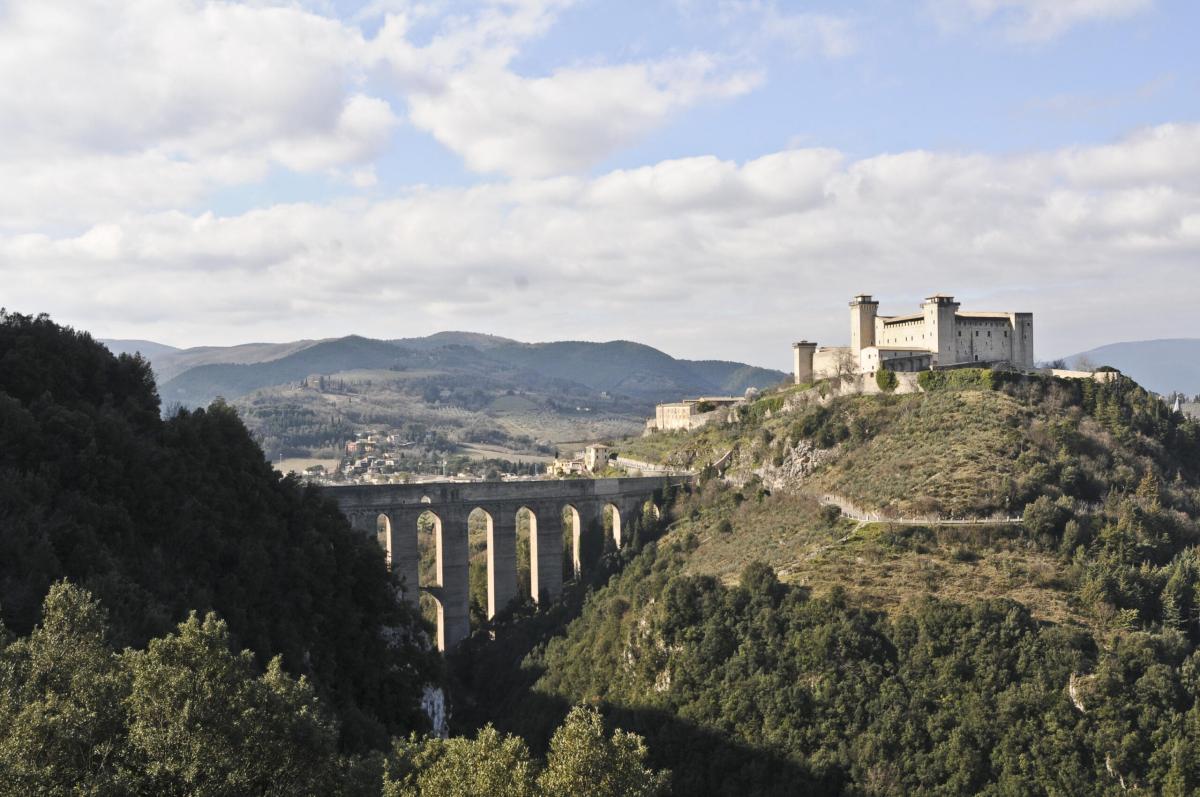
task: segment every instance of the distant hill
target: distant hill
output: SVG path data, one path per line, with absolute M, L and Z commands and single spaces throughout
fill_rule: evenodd
M 1156 340 L 1124 342 L 1106 345 L 1065 358 L 1071 366 L 1085 360 L 1096 366 L 1109 365 L 1117 368 L 1148 389 L 1164 395 L 1177 390 L 1191 396 L 1200 394 L 1200 339 L 1162 339 Z
M 178 403 L 188 406 L 203 406 L 219 396 L 230 400 L 266 387 L 302 380 L 311 374 L 325 374 L 354 369 L 387 369 L 399 363 L 401 351 L 395 346 L 386 342 L 352 336 L 336 340 L 316 342 L 294 350 L 279 357 L 258 362 L 219 361 L 190 367 L 162 384 L 160 394 L 165 404 Z M 233 355 L 244 354 L 243 347 L 233 347 Z M 279 348 L 270 351 L 262 348 L 261 354 L 279 353 Z
M 515 343 L 491 349 L 489 353 L 493 358 L 550 376 L 566 380 L 598 390 L 644 398 L 664 399 L 715 393 L 744 392 L 747 387 L 772 387 L 788 378 L 783 372 L 735 363 L 678 360 L 652 347 L 628 341 L 614 341 L 605 343 L 579 342 L 560 342 L 536 344 Z
M 587 392 L 622 395 L 643 403 L 706 394 L 740 394 L 750 387 L 764 388 L 787 380 L 785 373 L 734 362 L 678 360 L 654 348 L 633 342 L 562 342 L 529 344 L 477 333 L 445 332 L 422 338 L 383 341 L 354 336 L 329 340 L 166 351 L 148 355 L 162 383 L 161 394 L 164 402 L 191 406 L 204 405 L 219 395 L 231 400 L 267 387 L 300 381 L 310 375 L 366 370 L 421 371 L 435 375 L 484 377 L 523 389 L 536 389 L 550 383 Z
M 129 339 L 108 339 L 99 341 L 115 355 L 140 353 L 147 359 L 152 360 L 182 351 L 180 349 L 168 345 L 145 340 Z

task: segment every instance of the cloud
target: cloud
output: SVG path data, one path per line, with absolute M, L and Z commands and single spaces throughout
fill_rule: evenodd
M 1025 41 L 1045 41 L 1056 37 L 1081 24 L 1108 21 L 1130 17 L 1147 10 L 1153 6 L 1154 0 L 932 0 L 931 6 L 939 23 L 945 28 L 953 29 L 969 23 L 998 21 L 1012 39 Z
M 540 177 L 584 171 L 665 122 L 669 117 L 700 103 L 740 95 L 757 87 L 763 76 L 754 70 L 729 70 L 711 53 L 697 52 L 630 63 L 569 65 L 536 75 L 520 74 L 511 64 L 523 44 L 544 34 L 556 17 L 569 3 L 564 0 L 518 0 L 489 4 L 477 15 L 444 20 L 437 34 L 425 45 L 413 44 L 411 15 L 388 14 L 371 50 L 407 98 L 411 123 L 463 158 L 472 171 L 522 177 Z
M 650 63 L 559 70 L 547 77 L 526 78 L 490 65 L 475 66 L 453 75 L 434 93 L 414 93 L 409 100 L 412 124 L 431 132 L 440 142 L 462 156 L 467 166 L 476 172 L 495 172 L 522 177 L 541 177 L 584 170 L 663 123 L 671 115 L 700 101 L 740 95 L 757 85 L 758 76 L 743 74 L 722 77 L 711 57 L 699 55 Z
M 1198 299 L 1190 274 L 1200 256 L 1200 161 L 1200 125 L 1175 124 L 1141 130 L 1108 145 L 1009 156 L 908 151 L 853 160 L 832 149 L 791 149 L 742 163 L 703 156 L 601 175 L 489 183 L 467 188 L 412 188 L 390 199 L 277 205 L 234 216 L 151 213 L 97 225 L 82 234 L 0 235 L 0 275 L 9 308 L 52 312 L 62 319 L 113 336 L 158 337 L 174 343 L 227 342 L 350 333 L 394 337 L 464 327 L 531 339 L 641 339 L 683 356 L 737 358 L 786 366 L 790 341 L 803 336 L 834 344 L 846 339 L 844 301 L 859 290 L 879 294 L 890 312 L 907 310 L 936 289 L 957 293 L 967 306 L 1035 311 L 1040 357 L 1062 354 L 1114 339 L 1180 335 Z
M 113 211 L 150 209 L 188 202 L 219 186 L 259 180 L 274 166 L 302 172 L 320 172 L 364 165 L 383 150 L 399 120 L 387 100 L 364 91 L 366 42 L 355 28 L 299 8 L 188 0 L 14 0 L 4 5 L 0 41 L 0 170 L 6 186 L 0 209 L 5 224 L 68 221 L 106 207 Z
M 194 205 L 225 188 L 263 181 L 280 171 L 325 175 L 341 186 L 372 186 L 375 162 L 389 148 L 406 112 L 413 127 L 430 134 L 476 171 L 526 177 L 582 172 L 689 107 L 751 91 L 761 77 L 752 71 L 732 69 L 705 52 L 675 53 L 634 63 L 574 63 L 526 76 L 513 68 L 514 59 L 529 42 L 545 35 L 572 0 L 489 0 L 460 9 L 442 4 L 379 0 L 348 21 L 330 15 L 324 0 L 301 4 L 205 0 L 9 0 L 0 12 L 0 180 L 0 230 L 83 224 L 120 215 Z

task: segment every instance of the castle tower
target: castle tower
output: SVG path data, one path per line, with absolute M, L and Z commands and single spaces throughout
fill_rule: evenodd
M 960 304 L 954 301 L 953 295 L 936 294 L 927 298 L 922 306 L 926 333 L 929 337 L 926 342 L 933 355 L 932 360 L 934 365 L 949 365 L 957 362 L 956 321 L 956 314 Z
M 876 346 L 876 318 L 878 307 L 878 302 L 874 301 L 870 295 L 864 294 L 859 294 L 850 302 L 851 316 L 851 352 L 856 364 L 859 362 L 861 349 Z
M 795 384 L 812 384 L 814 380 L 814 357 L 817 346 L 816 342 L 801 341 L 793 344 L 794 354 L 794 372 Z

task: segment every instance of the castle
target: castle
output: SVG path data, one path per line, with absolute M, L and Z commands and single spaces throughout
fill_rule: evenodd
M 951 295 L 938 294 L 928 297 L 921 306 L 921 312 L 907 315 L 883 316 L 878 314 L 878 303 L 868 294 L 859 294 L 850 302 L 851 342 L 849 347 L 818 347 L 815 342 L 803 341 L 793 344 L 796 384 L 806 384 L 818 379 L 859 374 L 872 375 L 881 368 L 896 372 L 911 372 L 960 366 L 1006 363 L 1018 368 L 1034 368 L 1032 313 L 963 311 Z

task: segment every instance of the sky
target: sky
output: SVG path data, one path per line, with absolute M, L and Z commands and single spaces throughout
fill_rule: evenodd
M 911 312 L 930 293 L 952 293 L 969 309 L 1034 312 L 1037 357 L 1046 360 L 1115 341 L 1195 336 L 1200 287 L 1200 4 L 1192 0 L 483 0 L 315 0 L 228 2 L 197 0 L 0 0 L 0 306 L 21 313 L 43 313 L 100 337 L 141 338 L 184 347 L 360 334 L 385 339 L 467 329 L 526 340 L 636 340 L 687 358 L 736 360 L 787 369 L 794 339 L 847 344 L 849 297 L 871 292 L 885 313 Z

